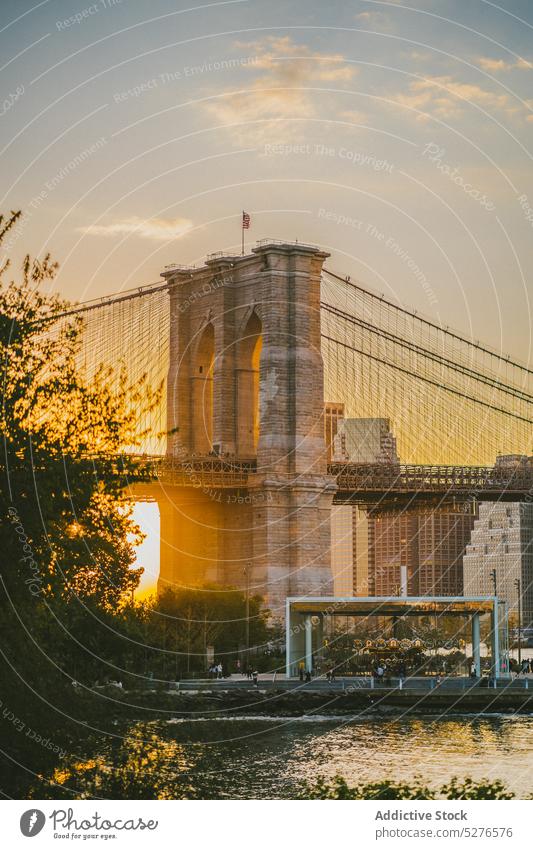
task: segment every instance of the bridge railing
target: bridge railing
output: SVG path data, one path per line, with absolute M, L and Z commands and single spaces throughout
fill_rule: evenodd
M 456 496 L 482 500 L 486 495 L 506 497 L 515 496 L 517 501 L 533 496 L 533 466 L 504 467 L 474 466 L 434 466 L 378 463 L 370 464 L 337 463 L 328 464 L 328 474 L 336 478 L 339 495 L 357 493 L 383 496 L 428 494 Z M 257 471 L 256 460 L 206 456 L 171 457 L 160 455 L 137 455 L 134 459 L 138 462 L 143 474 L 156 478 L 162 483 L 188 487 L 243 488 L 249 485 L 251 476 Z
M 523 494 L 529 492 L 533 495 L 533 469 L 520 467 L 439 466 L 376 464 L 333 463 L 328 466 L 329 473 L 336 477 L 339 489 L 387 492 L 434 492 L 439 493 L 446 491 L 461 494 L 468 492 L 473 494 L 491 491 L 503 492 L 510 491 Z

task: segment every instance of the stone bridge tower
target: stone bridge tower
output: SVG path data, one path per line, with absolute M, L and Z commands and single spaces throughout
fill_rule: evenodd
M 161 556 L 160 589 L 167 585 L 192 586 L 208 582 L 243 587 L 248 585 L 251 593 L 262 595 L 274 616 L 281 616 L 286 595 L 329 594 L 332 590 L 330 563 L 330 513 L 335 485 L 328 475 L 323 418 L 323 367 L 320 331 L 320 285 L 322 265 L 328 254 L 308 245 L 269 243 L 256 248 L 247 257 L 213 255 L 198 269 L 171 268 L 161 275 L 168 280 L 170 296 L 170 365 L 168 379 L 168 454 L 187 463 L 188 459 L 217 455 L 224 458 L 256 461 L 256 471 L 250 475 L 246 490 L 208 490 L 197 487 L 164 487 L 157 496 L 161 518 Z

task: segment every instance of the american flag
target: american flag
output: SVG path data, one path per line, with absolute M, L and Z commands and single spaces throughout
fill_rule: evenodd
M 243 211 L 242 216 L 242 229 L 249 229 L 250 227 L 251 219 L 249 214 Z

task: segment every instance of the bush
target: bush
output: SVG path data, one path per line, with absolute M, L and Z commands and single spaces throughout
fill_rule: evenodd
M 320 776 L 314 783 L 305 783 L 302 793 L 298 798 L 305 799 L 340 800 L 366 800 L 371 799 L 400 800 L 465 799 L 505 800 L 514 798 L 514 794 L 508 791 L 503 783 L 499 780 L 490 781 L 485 779 L 476 781 L 468 777 L 461 782 L 457 777 L 453 777 L 449 783 L 444 785 L 437 791 L 422 785 L 417 777 L 413 783 L 397 782 L 389 780 L 357 784 L 350 787 L 342 776 L 336 776 L 330 783 Z

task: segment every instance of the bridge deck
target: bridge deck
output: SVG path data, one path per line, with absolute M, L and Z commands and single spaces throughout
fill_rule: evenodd
M 476 466 L 472 467 L 445 466 L 334 463 L 328 465 L 328 473 L 336 479 L 335 503 L 390 504 L 422 500 L 498 500 L 515 501 L 533 498 L 533 466 L 501 467 Z M 176 458 L 139 456 L 135 457 L 147 478 L 159 481 L 160 485 L 214 489 L 245 489 L 252 485 L 254 477 L 260 470 L 254 460 L 239 460 L 211 457 Z

